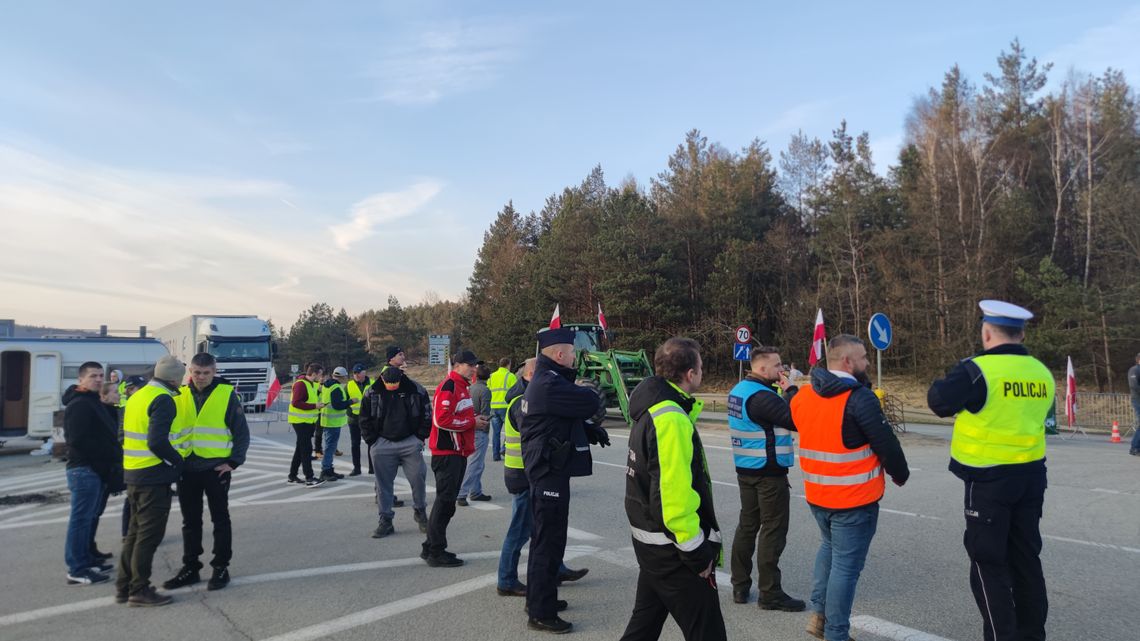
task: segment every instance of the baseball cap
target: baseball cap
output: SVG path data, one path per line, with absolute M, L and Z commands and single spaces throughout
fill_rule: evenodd
M 478 365 L 484 362 L 479 360 L 475 354 L 469 350 L 463 350 L 452 356 L 452 363 L 457 364 Z
M 335 376 L 348 377 L 348 372 L 343 366 L 337 366 L 333 371 L 332 375 Z
M 354 363 L 352 370 L 354 373 L 361 372 L 365 371 L 366 368 L 364 364 L 359 362 L 355 364 Z

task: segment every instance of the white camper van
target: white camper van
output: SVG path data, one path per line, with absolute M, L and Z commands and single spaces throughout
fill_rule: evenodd
M 108 372 L 118 368 L 126 376 L 139 375 L 149 378 L 158 359 L 168 354 L 168 350 L 157 340 L 148 338 L 73 337 L 69 338 L 0 338 L 0 437 L 14 437 L 49 438 L 52 434 L 52 417 L 54 412 L 62 408 L 61 394 L 70 385 L 75 383 L 80 365 L 88 361 L 101 362 Z

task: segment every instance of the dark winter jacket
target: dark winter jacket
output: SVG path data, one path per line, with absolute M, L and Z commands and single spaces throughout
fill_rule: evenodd
M 118 429 L 116 420 L 101 401 L 98 392 L 83 390 L 73 385 L 63 395 L 64 409 L 64 434 L 68 449 L 67 469 L 89 467 L 97 474 L 103 482 L 113 487 L 112 491 L 121 491 L 123 450 L 118 439 Z
M 235 392 L 231 394 L 226 411 L 225 422 L 232 435 L 231 455 L 225 459 L 205 459 L 193 453 L 185 460 L 184 471 L 200 471 L 211 470 L 226 462 L 235 469 L 244 463 L 250 442 L 249 428 L 241 401 Z M 198 391 L 192 383 L 185 387 L 183 393 L 191 394 L 196 410 L 200 412 L 203 406 L 218 384 L 229 382 L 222 378 L 216 377 L 204 390 Z
M 598 412 L 599 396 L 595 390 L 574 384 L 576 371 L 571 368 L 563 367 L 545 355 L 539 355 L 533 377 L 524 394 L 523 421 L 519 429 L 521 435 L 525 472 L 532 486 L 540 489 L 548 479 L 557 486 L 573 476 L 585 476 L 593 473 L 589 441 L 584 420 L 592 417 Z
M 432 412 L 431 401 L 424 387 L 406 376 L 402 374 L 398 389 L 394 391 L 388 391 L 382 380 L 378 379 L 366 392 L 361 401 L 359 423 L 362 437 L 370 446 L 381 438 L 391 441 L 401 441 L 413 435 L 423 441 L 430 436 Z
M 849 449 L 857 449 L 869 444 L 871 449 L 879 459 L 884 471 L 898 484 L 905 483 L 909 477 L 909 468 L 902 448 L 892 428 L 883 414 L 879 399 L 868 387 L 856 380 L 839 376 L 822 367 L 812 369 L 811 378 L 812 388 L 822 397 L 833 397 L 850 390 L 843 415 L 842 434 L 843 445 Z

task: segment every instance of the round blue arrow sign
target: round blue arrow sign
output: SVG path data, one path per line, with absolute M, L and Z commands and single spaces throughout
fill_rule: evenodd
M 879 350 L 885 350 L 891 345 L 893 337 L 893 330 L 890 322 L 887 316 L 881 313 L 876 313 L 871 317 L 868 327 L 868 333 L 872 346 Z

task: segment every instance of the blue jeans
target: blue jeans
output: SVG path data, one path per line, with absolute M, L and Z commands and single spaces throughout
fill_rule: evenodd
M 501 460 L 503 453 L 505 444 L 501 441 L 501 436 L 506 414 L 506 409 L 493 409 L 491 415 L 490 429 L 492 436 L 492 456 L 493 460 Z
M 322 472 L 332 472 L 335 454 L 339 440 L 341 428 L 337 428 L 323 427 L 323 435 L 324 449 L 322 459 Z
M 68 486 L 71 494 L 70 513 L 65 545 L 65 560 L 71 575 L 96 564 L 91 552 L 94 527 L 106 488 L 100 477 L 89 467 L 77 467 L 66 470 Z
M 825 641 L 846 641 L 849 637 L 849 621 L 857 582 L 864 565 L 871 541 L 875 533 L 879 511 L 878 502 L 870 505 L 850 510 L 834 511 L 810 506 L 821 532 L 821 544 L 815 561 L 811 602 L 812 610 L 825 616 L 826 622 L 824 634 Z
M 1140 400 L 1132 399 L 1132 405 L 1135 416 L 1135 431 L 1133 434 L 1130 445 L 1130 450 L 1140 450 Z
M 459 497 L 476 496 L 482 494 L 481 477 L 484 470 L 488 436 L 487 432 L 476 430 L 474 434 L 475 446 L 474 452 L 467 458 L 466 474 L 460 487 Z
M 529 489 L 512 496 L 512 507 L 511 518 L 501 551 L 499 563 L 497 587 L 505 590 L 519 587 L 522 585 L 518 578 L 518 565 L 523 547 L 529 542 L 532 523 L 532 515 L 529 504 Z M 563 574 L 569 572 L 569 568 L 562 562 L 558 574 Z

